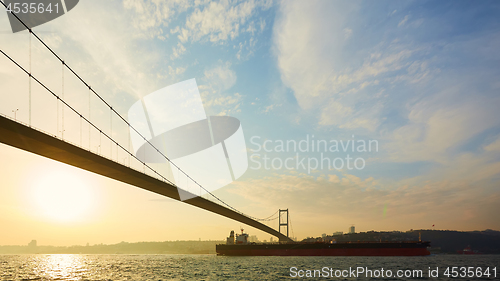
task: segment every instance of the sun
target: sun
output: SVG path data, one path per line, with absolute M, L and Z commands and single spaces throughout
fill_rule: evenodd
M 41 215 L 49 219 L 62 222 L 71 222 L 82 219 L 91 211 L 92 203 L 92 195 L 89 188 L 81 178 L 66 169 L 62 169 L 58 171 L 52 171 L 39 176 L 33 184 L 33 188 L 32 193 L 35 210 Z

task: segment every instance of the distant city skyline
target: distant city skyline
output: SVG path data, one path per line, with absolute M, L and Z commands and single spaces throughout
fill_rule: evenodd
M 169 85 L 195 78 L 207 116 L 231 116 L 240 120 L 247 148 L 248 170 L 239 178 L 213 193 L 242 212 L 264 219 L 280 209 L 290 209 L 290 235 L 299 239 L 342 231 L 346 234 L 354 224 L 356 232 L 425 229 L 470 231 L 487 229 L 500 230 L 500 187 L 500 98 L 499 94 L 500 5 L 499 1 L 266 1 L 100 1 L 81 1 L 67 14 L 32 29 L 88 82 L 117 112 L 126 117 L 131 106 L 141 98 Z M 245 229 L 246 233 L 269 241 L 270 235 L 212 213 L 128 185 L 0 144 L 0 224 L 4 231 L 0 237 L 0 245 L 26 245 L 35 238 L 39 245 L 66 246 L 105 243 L 180 240 L 224 240 L 231 230 Z M 0 49 L 27 68 L 58 94 L 63 94 L 70 104 L 92 116 L 94 122 L 128 144 L 127 128 L 114 119 L 76 78 L 61 70 L 61 64 L 35 40 L 31 41 L 31 65 L 29 32 L 12 33 L 7 13 L 0 14 Z M 90 150 L 124 163 L 128 160 L 103 143 L 97 135 L 81 140 L 81 124 L 39 85 L 31 84 L 33 127 L 76 143 L 83 142 Z M 28 123 L 28 77 L 1 54 L 0 59 L 0 114 Z M 274 220 L 265 223 L 278 230 L 278 222 Z

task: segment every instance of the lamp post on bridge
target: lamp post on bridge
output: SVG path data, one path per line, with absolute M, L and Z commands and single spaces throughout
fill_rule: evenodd
M 20 109 L 15 109 L 17 110 L 12 110 L 12 112 L 13 112 L 15 117 L 15 121 L 17 121 L 17 111 Z

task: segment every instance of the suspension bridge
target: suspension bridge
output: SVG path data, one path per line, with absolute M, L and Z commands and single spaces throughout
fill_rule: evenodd
M 201 185 L 168 158 L 135 128 L 85 80 L 28 26 L 16 16 L 19 21 L 25 26 L 29 35 L 29 57 L 27 65 L 20 62 L 18 58 L 8 53 L 1 47 L 0 52 L 4 58 L 2 65 L 7 61 L 27 77 L 28 91 L 28 118 L 24 122 L 17 118 L 17 109 L 12 110 L 14 118 L 0 113 L 0 143 L 4 144 L 76 167 L 180 201 L 179 191 L 193 194 L 192 198 L 182 202 L 220 215 L 248 225 L 277 237 L 282 242 L 292 241 L 288 236 L 268 226 L 262 222 L 278 219 L 275 214 L 267 218 L 261 219 L 250 216 L 234 208 Z M 40 48 L 44 48 L 61 67 L 61 89 L 55 89 L 46 83 L 36 74 L 32 72 L 32 46 L 35 42 Z M 57 124 L 55 133 L 35 127 L 32 115 L 34 94 L 32 89 L 36 86 L 39 91 L 45 92 L 45 97 L 54 99 L 57 104 Z M 151 150 L 161 155 L 170 165 L 170 169 L 163 171 L 136 156 L 130 144 L 131 134 L 134 134 L 144 140 Z M 76 79 L 88 94 L 88 106 L 87 111 L 80 103 L 72 104 L 65 97 L 65 73 Z M 91 108 L 95 103 L 90 102 L 92 98 L 109 112 L 109 127 L 104 128 L 99 124 L 107 113 L 93 114 Z M 180 180 L 175 183 L 169 179 L 173 171 L 183 176 L 187 184 L 181 185 Z M 102 151 L 109 146 L 109 155 Z M 87 98 L 79 96 L 79 101 Z M 119 130 L 120 126 L 127 130 Z M 113 120 L 115 120 L 113 131 Z

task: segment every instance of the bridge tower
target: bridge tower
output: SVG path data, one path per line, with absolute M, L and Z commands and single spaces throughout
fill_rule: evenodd
M 284 209 L 284 210 L 279 209 L 279 231 L 281 234 L 281 230 L 282 226 L 285 227 L 286 227 L 286 236 L 289 237 L 289 216 L 288 209 Z M 283 215 L 283 219 L 282 217 L 282 213 L 285 214 L 286 212 L 286 215 Z

